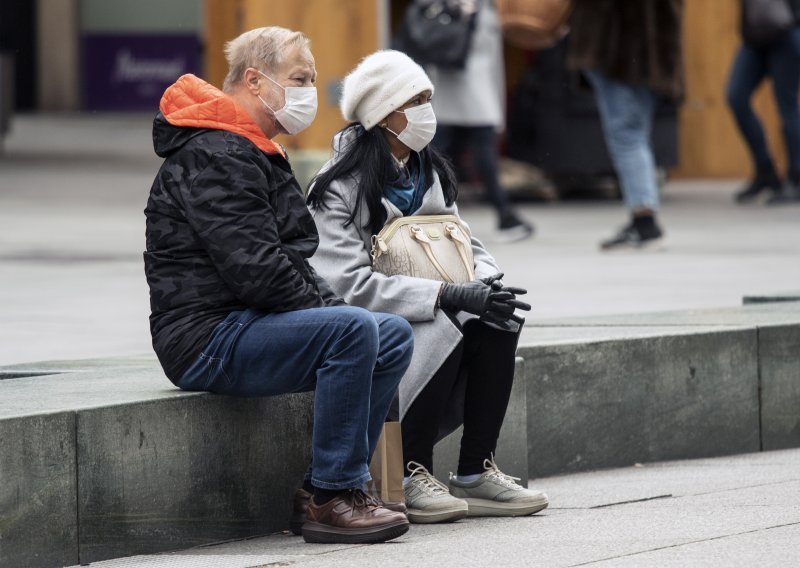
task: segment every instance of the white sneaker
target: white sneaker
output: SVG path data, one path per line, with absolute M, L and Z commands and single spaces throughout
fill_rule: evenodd
M 540 511 L 547 507 L 549 503 L 546 495 L 539 491 L 527 489 L 516 483 L 520 479 L 507 475 L 500 471 L 492 458 L 484 460 L 485 472 L 476 480 L 472 482 L 460 482 L 451 473 L 450 480 L 451 495 L 465 500 L 469 506 L 468 516 L 519 516 L 530 515 Z
M 411 474 L 410 479 L 405 485 L 405 500 L 408 510 L 406 514 L 411 523 L 434 523 L 454 521 L 466 517 L 468 512 L 468 506 L 466 502 L 451 495 L 447 487 L 428 472 L 426 468 L 419 463 L 411 461 L 406 465 Z

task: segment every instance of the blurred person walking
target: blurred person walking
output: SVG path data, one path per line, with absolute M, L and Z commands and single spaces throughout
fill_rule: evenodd
M 525 239 L 533 234 L 533 226 L 521 218 L 514 210 L 505 189 L 500 185 L 498 135 L 505 127 L 505 78 L 502 37 L 494 0 L 457 0 L 463 10 L 476 12 L 471 42 L 463 69 L 438 65 L 425 65 L 436 90 L 436 95 L 432 102 L 439 125 L 433 143 L 458 165 L 465 152 L 468 152 L 477 175 L 497 213 L 497 227 L 499 239 L 508 242 Z
M 726 95 L 738 127 L 746 143 L 754 164 L 755 174 L 751 182 L 735 195 L 737 203 L 750 203 L 767 194 L 767 204 L 800 203 L 800 109 L 798 105 L 798 88 L 800 84 L 800 0 L 768 0 L 773 9 L 769 30 L 765 25 L 765 2 L 757 0 L 742 0 L 741 34 L 743 42 L 733 62 Z M 768 149 L 763 128 L 750 103 L 753 92 L 768 76 L 772 79 L 773 92 L 781 118 L 788 165 L 785 183 L 781 180 Z
M 567 66 L 574 71 L 583 71 L 595 94 L 607 147 L 619 181 L 626 206 L 630 213 L 630 222 L 613 237 L 600 243 L 602 250 L 634 249 L 639 250 L 660 248 L 663 244 L 663 231 L 657 219 L 660 203 L 651 135 L 655 109 L 660 99 L 679 100 L 683 92 L 683 75 L 681 41 L 682 0 L 575 0 L 570 24 L 571 28 Z

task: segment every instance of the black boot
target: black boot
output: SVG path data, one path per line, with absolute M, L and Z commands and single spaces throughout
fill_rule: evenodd
M 741 204 L 750 203 L 764 191 L 770 191 L 775 194 L 780 191 L 782 184 L 772 165 L 758 169 L 755 177 L 748 186 L 744 188 L 735 195 L 735 201 Z

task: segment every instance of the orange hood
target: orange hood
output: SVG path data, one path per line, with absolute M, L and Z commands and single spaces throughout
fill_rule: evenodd
M 160 109 L 166 120 L 173 126 L 225 130 L 245 137 L 265 153 L 285 155 L 282 148 L 266 136 L 241 105 L 232 98 L 214 86 L 191 74 L 185 74 L 166 90 L 160 101 Z

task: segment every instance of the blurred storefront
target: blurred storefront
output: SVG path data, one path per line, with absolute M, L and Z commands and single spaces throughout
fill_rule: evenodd
M 0 50 L 13 55 L 15 66 L 15 98 L 17 110 L 68 111 L 154 111 L 164 87 L 186 71 L 198 74 L 219 86 L 225 73 L 223 43 L 251 27 L 281 25 L 304 31 L 311 38 L 319 74 L 319 115 L 313 126 L 299 136 L 282 140 L 293 148 L 326 150 L 332 134 L 344 124 L 338 112 L 339 84 L 345 73 L 367 54 L 386 45 L 409 0 L 1 0 L 0 5 Z M 734 52 L 738 45 L 738 0 L 692 0 L 685 3 L 685 43 L 687 95 L 677 114 L 678 167 L 672 171 L 683 176 L 748 176 L 750 164 L 724 99 L 724 87 Z M 513 115 L 520 82 L 538 57 L 507 45 L 506 59 L 509 117 Z M 756 94 L 756 107 L 765 120 L 768 138 L 777 147 L 781 140 L 780 126 L 768 86 Z

